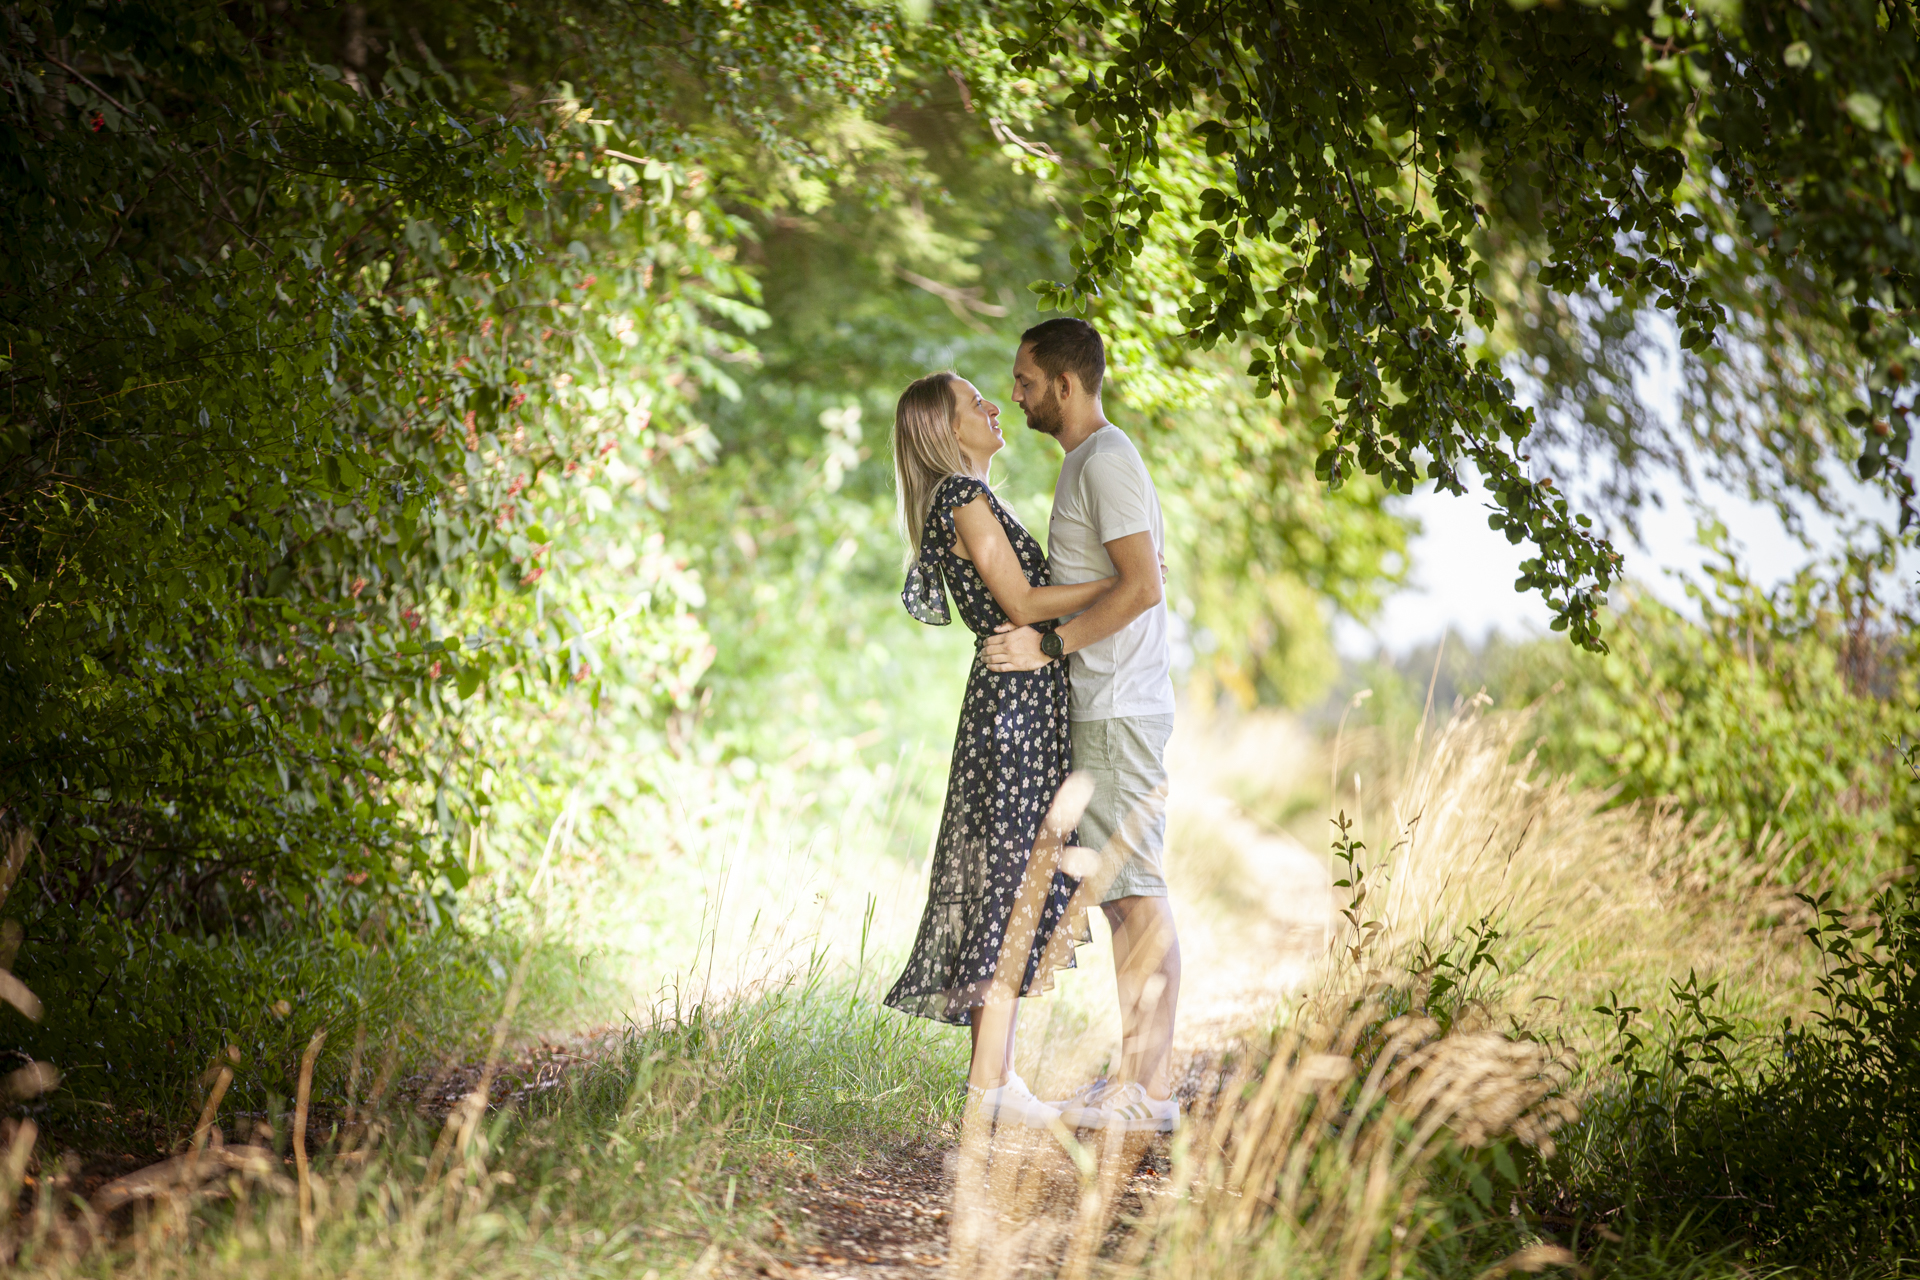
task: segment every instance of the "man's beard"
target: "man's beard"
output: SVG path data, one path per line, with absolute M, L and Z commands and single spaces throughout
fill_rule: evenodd
M 1047 398 L 1037 403 L 1030 400 L 1022 406 L 1029 428 L 1044 434 L 1057 437 L 1063 429 L 1063 416 L 1055 388 L 1049 387 Z

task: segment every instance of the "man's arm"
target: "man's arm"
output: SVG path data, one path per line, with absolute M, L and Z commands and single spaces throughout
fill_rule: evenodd
M 1112 588 L 1084 612 L 1058 628 L 1065 653 L 1074 652 L 1120 631 L 1163 599 L 1162 576 L 1158 555 L 1149 532 L 1142 531 L 1104 544 L 1119 578 Z M 1039 648 L 1039 632 L 1031 627 L 1014 628 L 1007 623 L 983 645 L 983 654 L 990 669 L 997 671 L 1031 671 L 1050 661 Z

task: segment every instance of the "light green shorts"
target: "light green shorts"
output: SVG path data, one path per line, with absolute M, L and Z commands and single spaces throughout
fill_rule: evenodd
M 1071 722 L 1072 770 L 1090 774 L 1096 790 L 1077 828 L 1081 844 L 1101 852 L 1101 868 L 1091 879 L 1102 903 L 1131 896 L 1154 897 L 1169 896 L 1163 869 L 1168 785 L 1165 756 L 1174 721 L 1173 715 L 1151 715 Z

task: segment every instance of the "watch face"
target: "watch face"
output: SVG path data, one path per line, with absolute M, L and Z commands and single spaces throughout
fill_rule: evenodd
M 1057 659 L 1063 656 L 1063 642 L 1057 632 L 1048 632 L 1042 635 L 1040 646 L 1045 655 Z

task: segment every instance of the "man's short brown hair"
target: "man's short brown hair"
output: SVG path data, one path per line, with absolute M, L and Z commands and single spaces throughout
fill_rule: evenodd
M 1076 375 L 1087 394 L 1097 396 L 1100 391 L 1106 367 L 1103 342 L 1097 330 L 1089 322 L 1071 317 L 1056 317 L 1037 324 L 1021 334 L 1021 344 L 1030 348 L 1032 359 L 1050 381 L 1066 371 Z

